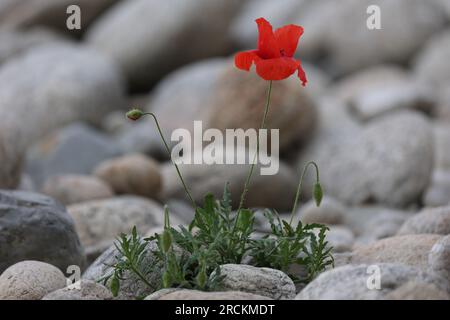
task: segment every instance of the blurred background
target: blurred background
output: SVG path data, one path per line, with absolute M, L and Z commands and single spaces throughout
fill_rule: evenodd
M 169 203 L 176 219 L 185 223 L 192 213 L 177 177 L 168 160 L 151 119 L 135 122 L 125 119 L 124 112 L 135 106 L 153 112 L 158 116 L 167 138 L 175 128 L 192 128 L 193 120 L 202 120 L 204 128 L 257 128 L 262 115 L 267 83 L 256 76 L 236 69 L 232 57 L 236 51 L 256 48 L 257 32 L 255 18 L 264 17 L 276 28 L 293 23 L 306 28 L 296 53 L 303 63 L 309 82 L 304 89 L 296 77 L 274 84 L 268 127 L 280 129 L 281 165 L 276 176 L 254 176 L 246 205 L 253 207 L 271 207 L 283 213 L 290 211 L 300 170 L 307 161 L 314 160 L 319 164 L 325 194 L 324 207 L 329 212 L 323 217 L 315 213 L 304 218 L 343 226 L 336 233 L 336 240 L 343 250 L 350 248 L 356 236 L 363 242 L 393 234 L 410 213 L 422 208 L 449 204 L 450 198 L 450 0 L 157 0 L 0 0 L 0 188 L 33 191 L 49 195 L 63 203 L 74 218 L 82 243 L 94 253 L 110 245 L 112 237 L 137 223 L 145 233 L 149 226 L 138 212 L 149 209 L 136 200 L 144 198 L 160 209 L 162 203 Z M 230 182 L 234 203 L 238 200 L 249 167 L 196 165 L 181 167 L 196 201 L 200 202 L 206 192 L 222 193 L 225 182 Z M 68 30 L 66 8 L 74 3 L 81 8 L 81 30 Z M 381 30 L 369 30 L 366 25 L 368 6 L 374 4 L 381 8 Z M 111 212 L 125 208 L 130 214 L 100 227 Z M 305 183 L 304 202 L 311 196 L 309 183 Z M 385 221 L 383 229 L 376 229 L 377 221 Z M 141 198 L 123 198 L 122 194 L 132 194 Z

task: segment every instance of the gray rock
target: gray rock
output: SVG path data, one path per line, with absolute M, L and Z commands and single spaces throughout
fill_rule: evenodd
M 356 248 L 352 252 L 350 263 L 355 264 L 366 264 L 389 263 L 399 263 L 415 267 L 426 271 L 428 268 L 428 255 L 433 245 L 442 237 L 438 235 L 422 234 L 420 235 L 409 235 L 397 236 L 383 239 L 376 242 L 365 246 L 360 246 Z
M 160 282 L 161 274 L 157 272 L 151 273 L 147 279 L 152 286 L 152 287 L 146 286 L 134 273 L 124 272 L 124 280 L 121 281 L 119 294 L 117 298 L 119 299 L 132 300 L 138 297 L 144 297 L 149 295 L 158 289 Z M 116 256 L 120 256 L 115 246 L 110 246 L 104 253 L 95 260 L 83 274 L 82 279 L 97 281 L 101 280 L 106 276 L 112 274 L 113 270 L 112 266 L 116 261 Z M 144 263 L 150 264 L 154 264 L 154 256 L 152 251 L 157 249 L 155 242 L 148 242 L 147 251 L 145 256 Z M 108 280 L 105 284 L 108 288 L 110 284 Z
M 428 258 L 429 270 L 441 276 L 446 279 L 450 282 L 450 235 L 446 235 L 448 236 L 443 237 L 436 242 L 431 249 Z
M 12 264 L 25 260 L 38 260 L 49 263 L 65 271 L 69 265 L 77 265 L 83 268 L 84 262 L 84 254 L 73 221 L 63 206 L 46 196 L 34 193 L 19 191 L 10 191 L 0 190 L 0 254 L 2 258 L 0 262 L 0 273 Z
M 342 223 L 347 210 L 344 205 L 337 200 L 329 196 L 325 196 L 322 201 L 318 208 L 314 200 L 308 201 L 300 210 L 300 220 L 304 223 L 311 223 L 334 224 L 338 224 Z
M 432 207 L 445 206 L 450 204 L 450 170 L 442 170 L 436 169 L 433 173 L 431 184 L 429 186 L 423 196 L 423 202 L 426 207 Z
M 131 154 L 116 158 L 107 160 L 99 164 L 94 170 L 94 175 L 101 179 L 110 185 L 117 194 L 133 194 L 153 198 L 157 198 L 162 186 L 162 181 L 158 163 L 154 160 L 141 154 Z
M 83 123 L 74 123 L 55 132 L 44 139 L 30 149 L 27 154 L 26 165 L 26 170 L 37 184 L 40 185 L 47 179 L 54 175 L 69 174 L 90 174 L 98 164 L 107 159 L 115 157 L 121 154 L 121 149 L 112 139 L 95 129 Z M 76 157 L 73 155 L 81 155 Z
M 62 288 L 66 285 L 66 279 L 64 275 L 59 269 L 52 265 L 38 261 L 22 261 L 11 266 L 2 273 L 0 277 L 0 300 L 39 300 L 47 294 L 55 290 Z
M 110 186 L 101 180 L 93 176 L 83 175 L 73 175 L 70 174 L 66 175 L 61 175 L 53 176 L 46 180 L 41 191 L 45 194 L 56 199 L 63 204 L 66 205 L 93 200 L 113 197 L 114 193 Z
M 198 203 L 203 203 L 204 196 L 210 192 L 221 199 L 225 185 L 229 181 L 229 188 L 231 192 L 231 199 L 234 206 L 238 205 L 240 197 L 250 165 L 224 165 L 216 164 L 210 165 L 205 164 L 201 165 L 179 165 L 180 169 L 194 199 Z M 254 172 L 246 199 L 245 205 L 248 207 L 263 207 L 274 208 L 280 210 L 290 210 L 295 193 L 297 183 L 295 173 L 284 163 L 280 162 L 279 172 L 275 175 L 260 175 L 260 165 L 255 166 Z M 188 199 L 185 193 L 181 183 L 172 164 L 166 164 L 162 166 L 163 186 L 163 198 L 166 199 L 176 198 L 181 199 Z
M 430 208 L 426 208 L 422 210 L 422 211 L 406 220 L 398 232 L 399 235 L 412 234 L 429 234 L 446 235 L 450 234 L 450 206 L 443 206 L 445 207 Z
M 349 228 L 341 226 L 332 226 L 326 235 L 326 239 L 329 243 L 329 246 L 333 247 L 333 252 L 341 253 L 351 251 L 354 241 L 354 234 Z
M 349 73 L 367 66 L 375 65 L 384 62 L 406 63 L 419 49 L 425 41 L 443 27 L 447 19 L 444 11 L 430 1 L 412 0 L 400 0 L 396 1 L 384 0 L 348 0 L 337 2 L 330 0 L 313 1 L 305 7 L 298 11 L 298 19 L 291 20 L 293 23 L 303 25 L 306 31 L 300 43 L 300 52 L 312 58 L 322 57 L 321 61 L 332 73 L 339 74 Z M 379 5 L 381 12 L 381 30 L 371 30 L 365 26 L 369 16 L 365 12 L 370 5 Z M 333 21 L 333 29 L 328 24 L 322 21 Z M 398 19 L 399 15 L 403 19 Z
M 72 285 L 52 292 L 44 296 L 41 300 L 112 300 L 112 295 L 109 289 L 98 283 L 93 281 L 83 279 L 76 283 Z
M 148 299 L 148 297 L 144 300 L 272 300 L 265 296 L 250 293 L 246 292 L 233 291 L 217 292 L 206 292 L 195 290 L 177 290 L 168 292 L 156 299 L 152 298 Z
M 374 269 L 370 269 L 368 265 L 346 265 L 325 272 L 321 274 L 314 280 L 310 283 L 296 296 L 295 300 L 307 300 L 311 299 L 326 300 L 374 300 L 383 299 L 394 290 L 411 281 L 421 283 L 434 285 L 441 290 L 447 291 L 447 284 L 441 281 L 442 279 L 433 275 L 412 267 L 400 264 L 378 263 L 381 279 L 381 283 L 380 290 L 370 289 L 367 285 L 368 283 L 373 284 L 370 278 L 375 276 Z
M 364 129 L 355 129 L 345 132 L 338 128 L 329 128 L 327 132 L 318 136 L 307 150 L 301 154 L 299 163 L 304 163 L 309 159 L 315 159 L 319 166 L 322 186 L 327 193 L 346 203 L 353 204 L 365 203 L 369 201 L 395 207 L 402 207 L 418 201 L 421 194 L 427 186 L 430 178 L 433 166 L 433 141 L 430 125 L 424 117 L 411 111 L 403 111 L 371 121 Z M 313 176 L 306 180 L 306 185 L 311 185 Z M 312 191 L 304 189 L 306 195 Z
M 390 300 L 449 300 L 450 298 L 447 292 L 446 292 L 432 284 L 422 283 L 417 283 L 412 281 L 404 284 L 394 290 L 385 296 L 385 299 Z
M 94 1 L 86 0 L 40 0 L 31 2 L 26 0 L 2 0 L 0 7 L 0 24 L 2 27 L 15 28 L 26 28 L 37 25 L 43 25 L 63 31 L 71 35 L 78 35 L 83 32 L 96 17 L 109 7 L 119 1 L 117 0 L 98 0 Z M 69 15 L 65 12 L 70 5 L 79 5 L 82 14 L 81 25 L 81 30 L 70 30 L 67 28 L 66 21 Z
M 434 138 L 435 148 L 435 165 L 436 169 L 445 170 L 450 170 L 450 154 L 448 151 L 450 147 L 450 128 L 447 123 L 443 122 L 436 122 L 433 127 Z
M 445 31 L 430 39 L 425 48 L 421 51 L 416 59 L 414 66 L 414 73 L 416 77 L 425 83 L 428 83 L 435 88 L 441 88 L 450 83 L 450 68 L 446 62 L 447 58 L 450 54 L 450 29 L 445 30 Z
M 152 227 L 163 225 L 163 208 L 158 204 L 150 199 L 134 196 L 121 196 L 115 198 L 100 200 L 95 200 L 68 206 L 67 210 L 74 220 L 76 228 L 82 244 L 87 247 L 94 246 L 101 243 L 107 248 L 113 243 L 114 239 L 122 233 L 129 233 L 135 225 L 138 231 L 142 234 Z
M 223 0 L 213 2 L 205 0 L 186 1 L 180 0 L 168 3 L 155 0 L 135 0 L 131 1 L 123 1 L 105 14 L 90 28 L 87 38 L 87 42 L 115 59 L 129 79 L 133 87 L 146 88 L 167 73 L 176 68 L 191 61 L 225 53 L 229 47 L 229 39 L 223 32 L 228 25 L 235 12 L 240 7 L 240 2 Z
M 366 237 L 373 241 L 389 237 L 396 235 L 398 231 L 406 219 L 408 219 L 411 215 L 410 213 L 394 210 L 387 209 L 389 210 L 384 209 L 373 214 L 373 216 L 369 218 L 363 227 L 363 230 L 361 230 Z
M 221 275 L 225 275 L 225 277 L 220 287 L 226 291 L 241 291 L 264 296 L 277 300 L 281 300 L 292 299 L 295 295 L 295 286 L 291 279 L 284 273 L 278 270 L 267 268 L 258 268 L 248 265 L 225 264 L 221 266 Z
M 75 45 L 54 44 L 43 46 L 30 50 L 19 58 L 4 64 L 0 70 L 0 138 L 0 187 L 9 188 L 17 186 L 21 171 L 22 159 L 26 149 L 33 143 L 53 130 L 66 124 L 78 120 L 85 120 L 99 123 L 102 114 L 123 106 L 124 102 L 123 94 L 124 90 L 123 83 L 119 72 L 112 62 L 94 51 Z

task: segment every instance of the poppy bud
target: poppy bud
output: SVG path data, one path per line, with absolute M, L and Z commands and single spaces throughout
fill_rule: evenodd
M 170 273 L 166 270 L 164 273 L 162 278 L 163 282 L 163 288 L 168 288 L 170 287 L 172 283 L 171 282 L 171 277 Z
M 314 199 L 316 203 L 317 207 L 319 207 L 323 197 L 323 192 L 321 186 L 319 182 L 316 182 L 313 188 L 313 193 Z
M 144 113 L 140 110 L 135 108 L 126 113 L 126 117 L 130 119 L 131 120 L 135 121 L 142 117 Z

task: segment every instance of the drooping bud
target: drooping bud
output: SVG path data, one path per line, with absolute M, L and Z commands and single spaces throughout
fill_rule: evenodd
M 135 121 L 142 117 L 144 113 L 139 109 L 135 108 L 126 113 L 126 117 L 130 119 L 131 120 Z
M 317 207 L 319 207 L 321 203 L 323 197 L 323 193 L 322 188 L 319 182 L 314 183 L 313 192 L 314 199 L 316 203 Z

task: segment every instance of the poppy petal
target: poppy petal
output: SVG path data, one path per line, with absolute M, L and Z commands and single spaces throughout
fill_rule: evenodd
M 306 74 L 301 65 L 302 64 L 299 64 L 298 69 L 298 76 L 302 83 L 302 86 L 306 86 L 307 82 L 308 82 L 306 76 Z
M 276 39 L 279 49 L 283 52 L 285 56 L 289 57 L 293 57 L 294 54 L 297 48 L 298 42 L 300 38 L 304 31 L 303 27 L 291 24 L 280 28 L 275 31 L 274 35 Z
M 264 59 L 268 59 L 277 58 L 281 57 L 281 56 L 274 33 L 273 34 L 273 29 L 271 25 L 268 21 L 263 18 L 258 18 L 256 21 L 258 28 L 259 33 L 258 40 L 258 48 L 257 46 L 259 56 Z
M 276 58 L 274 59 L 268 59 L 264 60 L 262 59 L 256 62 L 256 71 L 259 76 L 266 80 L 281 80 L 286 78 L 291 75 L 299 68 L 300 64 L 297 60 L 289 58 Z
M 251 51 L 240 52 L 235 55 L 235 64 L 237 68 L 244 70 L 249 71 L 252 64 L 256 61 L 260 60 L 261 59 L 257 54 L 257 50 L 253 50 Z

